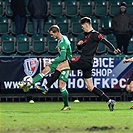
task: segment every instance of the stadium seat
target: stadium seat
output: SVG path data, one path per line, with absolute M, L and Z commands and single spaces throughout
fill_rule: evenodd
M 111 34 L 112 32 L 112 28 L 111 24 L 112 18 L 108 16 L 103 16 L 105 17 L 101 17 L 100 20 L 100 24 L 101 32 L 105 35 Z
M 57 41 L 53 40 L 48 40 L 47 44 L 48 42 L 48 53 L 52 55 L 54 55 L 58 54 L 58 52 L 56 48 L 57 44 Z
M 97 51 L 96 52 L 97 55 L 100 55 L 106 53 L 107 51 L 105 44 L 104 44 L 101 42 L 99 42 Z
M 68 17 L 73 17 L 78 15 L 78 7 L 77 0 L 66 0 L 64 1 L 65 5 L 65 15 Z
M 81 27 L 81 24 L 78 22 L 73 22 L 72 25 L 72 34 L 76 36 L 79 34 L 83 33 L 83 31 Z
M 72 29 L 72 23 L 75 22 L 80 23 L 81 16 L 80 18 L 80 16 L 77 16 L 70 18 L 70 26 Z
M 0 28 L 1 26 L 0 31 L 1 36 L 2 34 L 6 34 L 9 33 L 10 21 L 8 18 L 3 16 L 4 17 L 0 17 Z
M 93 16 L 89 17 L 92 19 L 92 25 L 95 30 L 99 31 L 99 27 L 100 23 L 99 25 L 99 19 Z
M 126 52 L 130 55 L 133 54 L 133 36 L 130 40 L 128 48 L 128 52 Z
M 5 12 L 6 16 L 10 17 L 13 16 L 13 11 L 12 11 L 10 3 L 8 3 L 4 6 L 7 6 L 5 8 Z
M 50 22 L 46 22 L 44 26 L 44 35 L 47 36 L 48 34 L 48 29 L 54 24 Z
M 32 22 L 27 22 L 26 25 L 26 33 L 29 35 L 33 35 L 33 26 Z
M 45 48 L 44 36 L 40 35 L 36 34 L 38 35 L 33 35 L 32 38 L 32 43 L 33 53 L 39 55 L 37 54 L 42 54 L 46 51 Z
M 15 53 L 16 49 L 15 51 L 15 41 L 13 36 L 11 35 L 2 35 L 1 39 L 2 47 L 2 53 L 7 54 L 11 54 Z
M 49 16 L 48 16 L 47 20 L 44 25 L 44 35 L 47 36 L 48 34 L 48 30 L 50 27 L 51 26 L 54 24 L 55 24 L 55 19 L 53 17 Z
M 20 34 L 22 35 L 17 35 L 16 39 L 17 51 L 18 54 L 26 54 L 30 53 L 30 44 L 29 37 L 26 35 Z
M 99 17 L 105 16 L 108 15 L 108 5 L 106 0 L 95 0 L 94 3 L 94 8 L 95 6 L 94 10 L 96 11 L 94 11 L 96 16 Z
M 73 53 L 77 52 L 76 39 L 73 35 L 67 35 L 67 36 L 71 43 L 72 53 Z
M 57 24 L 60 28 L 60 30 L 62 34 L 66 34 L 69 33 L 69 23 L 67 22 L 58 22 Z
M 115 48 L 117 48 L 117 44 L 115 36 L 113 34 L 109 34 L 108 36 L 107 34 L 107 40 L 108 40 L 113 44 Z M 107 49 L 108 53 L 110 54 L 114 54 L 113 51 L 108 48 Z
M 127 8 L 126 9 L 128 14 L 132 15 L 133 17 L 133 5 L 127 5 Z
M 80 12 L 79 10 L 80 16 L 84 17 L 85 16 L 92 16 L 93 14 L 93 8 L 92 4 L 88 3 L 90 4 L 81 4 L 80 7 Z
M 120 6 L 119 5 L 115 5 L 111 4 L 109 7 L 109 13 L 111 17 L 112 15 L 112 17 L 117 14 L 118 14 L 120 10 Z
M 101 4 L 97 4 L 99 5 L 95 5 L 95 15 L 98 17 L 100 17 L 108 15 L 107 5 Z
M 120 5 L 121 1 L 122 0 L 109 0 L 109 5 Z M 132 0 L 128 0 L 130 1 Z
M 0 1 L 0 16 L 4 15 L 4 2 L 2 1 Z
M 52 2 L 51 6 L 50 15 L 54 17 L 58 17 L 63 15 L 63 8 L 61 0 L 60 2 L 56 3 L 58 4 L 53 4 Z

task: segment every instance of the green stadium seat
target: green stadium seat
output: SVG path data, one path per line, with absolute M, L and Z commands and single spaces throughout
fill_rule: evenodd
M 109 13 L 111 17 L 112 15 L 112 17 L 117 14 L 118 14 L 120 10 L 120 6 L 119 5 L 115 5 L 111 4 L 109 7 Z
M 90 17 L 92 21 L 92 25 L 95 30 L 99 31 L 99 27 L 100 23 L 99 25 L 99 19 L 93 16 Z
M 54 55 L 58 54 L 58 52 L 56 48 L 57 44 L 57 41 L 53 40 L 48 40 L 48 53 L 52 55 Z
M 69 33 L 69 23 L 67 22 L 58 22 L 57 24 L 60 28 L 60 30 L 62 34 L 66 34 Z
M 73 35 L 70 34 L 68 35 L 67 36 L 71 43 L 72 53 L 73 53 L 77 52 L 76 39 Z
M 97 4 L 99 5 L 95 5 L 95 15 L 98 17 L 106 16 L 108 13 L 107 5 L 101 4 Z
M 111 21 L 112 23 L 112 18 L 109 16 L 103 16 L 105 17 L 101 17 L 100 20 L 100 24 L 101 32 L 105 35 L 111 34 L 113 31 L 112 30 Z
M 44 26 L 44 34 L 46 37 L 49 33 L 48 34 L 48 29 L 54 24 L 50 22 L 46 22 Z
M 7 6 L 6 7 L 5 12 L 6 16 L 10 17 L 13 16 L 13 11 L 12 11 L 10 3 L 9 3 L 5 5 Z
M 133 54 L 133 36 L 130 40 L 128 47 L 128 53 L 129 55 Z
M 61 3 L 63 2 L 56 4 L 52 4 L 51 6 L 50 15 L 54 17 L 58 17 L 63 15 L 63 7 Z
M 101 42 L 99 42 L 97 51 L 96 52 L 97 55 L 99 55 L 103 54 L 107 52 L 107 48 L 106 48 L 105 44 L 104 44 Z
M 10 22 L 9 22 L 8 18 L 3 16 L 4 17 L 0 17 L 0 32 L 1 36 L 2 34 L 6 34 L 9 33 Z
M 27 22 L 26 25 L 26 33 L 29 35 L 33 35 L 33 26 L 32 22 Z
M 81 24 L 78 22 L 73 22 L 72 25 L 72 34 L 76 36 L 79 34 L 83 33 L 83 31 L 81 27 Z
M 16 39 L 17 51 L 18 54 L 26 54 L 30 53 L 30 44 L 29 37 L 27 35 L 21 34 L 22 35 L 17 35 Z
M 78 15 L 78 8 L 79 8 L 77 0 L 66 0 L 64 1 L 65 5 L 65 15 L 68 17 L 73 17 Z
M 36 34 L 38 35 L 33 35 L 32 38 L 32 43 L 33 53 L 39 55 L 37 54 L 41 54 L 45 53 L 46 49 L 45 51 L 45 45 L 44 36 L 40 35 Z
M 117 48 L 117 44 L 115 36 L 113 34 L 109 34 L 108 36 L 107 34 L 107 40 L 108 40 L 113 44 L 115 48 Z M 108 53 L 110 54 L 114 54 L 113 51 L 108 48 L 107 49 Z
M 13 36 L 11 35 L 4 34 L 6 35 L 2 35 L 1 39 L 2 47 L 2 53 L 7 54 L 12 54 L 16 52 L 15 47 L 15 41 Z
M 132 15 L 133 17 L 133 5 L 127 5 L 127 8 L 126 9 L 128 14 Z

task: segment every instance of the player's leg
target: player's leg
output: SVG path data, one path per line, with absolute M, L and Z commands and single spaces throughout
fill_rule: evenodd
M 51 72 L 51 70 L 49 66 L 46 66 L 42 71 L 42 72 L 37 75 L 33 78 L 33 84 L 35 85 L 38 81 L 42 80 L 45 76 Z
M 93 86 L 92 78 L 86 78 L 84 79 L 88 90 L 91 92 L 92 92 L 100 97 L 105 101 L 108 103 L 108 106 L 111 112 L 112 111 L 114 110 L 114 103 L 115 101 L 111 99 L 101 90 Z
M 37 75 L 33 78 L 33 82 L 32 84 L 34 87 L 37 82 L 38 82 L 48 74 L 49 74 L 51 70 L 49 66 L 46 66 L 42 71 L 42 72 Z M 26 83 L 23 81 L 18 84 L 21 89 L 22 87 L 22 89 L 26 87 Z
M 59 78 L 62 71 L 65 70 L 70 70 L 69 63 L 68 65 L 68 61 L 64 61 L 63 63 L 59 64 L 51 78 L 47 84 L 46 83 L 47 88 L 51 88 L 49 87 Z
M 69 102 L 68 98 L 69 100 L 69 95 L 67 90 L 66 87 L 66 82 L 68 81 L 68 77 L 70 73 L 70 70 L 64 70 L 66 71 L 62 71 L 61 75 L 60 73 L 59 82 L 59 88 L 61 92 L 62 98 L 64 103 L 64 107 L 60 110 L 70 110 L 70 106 Z

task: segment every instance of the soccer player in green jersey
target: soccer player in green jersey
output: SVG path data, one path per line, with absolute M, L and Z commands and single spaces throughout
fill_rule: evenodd
M 72 56 L 72 52 L 70 42 L 67 37 L 61 34 L 60 29 L 57 25 L 52 25 L 49 29 L 48 31 L 52 38 L 53 37 L 55 39 L 59 40 L 58 41 L 57 47 L 56 47 L 59 53 L 59 56 L 54 59 L 50 62 L 48 62 L 47 61 L 46 66 L 42 71 L 42 72 L 37 75 L 33 78 L 33 84 L 36 88 L 40 90 L 45 94 L 48 90 L 47 88 L 42 86 L 36 85 L 36 83 L 40 81 L 42 79 L 47 75 L 54 72 L 55 71 L 57 66 L 61 63 L 66 60 L 71 60 Z M 70 110 L 70 107 L 68 99 L 68 92 L 66 88 L 66 82 L 68 81 L 68 77 L 70 72 L 70 70 L 65 70 L 60 74 L 59 81 L 59 88 L 61 92 L 62 97 L 64 102 L 64 108 L 63 106 L 62 110 Z M 25 84 L 27 83 L 21 82 L 19 85 L 20 88 L 25 89 Z M 48 83 L 47 86 L 49 86 Z

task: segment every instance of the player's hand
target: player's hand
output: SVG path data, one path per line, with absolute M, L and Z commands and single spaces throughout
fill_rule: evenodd
M 52 64 L 51 62 L 46 62 L 46 66 L 48 66 Z
M 120 49 L 116 49 L 114 52 L 114 54 L 117 54 L 121 52 Z
M 78 45 L 82 45 L 84 43 L 83 40 L 81 40 L 76 44 Z
M 128 59 L 124 59 L 123 62 L 124 63 L 128 63 Z

